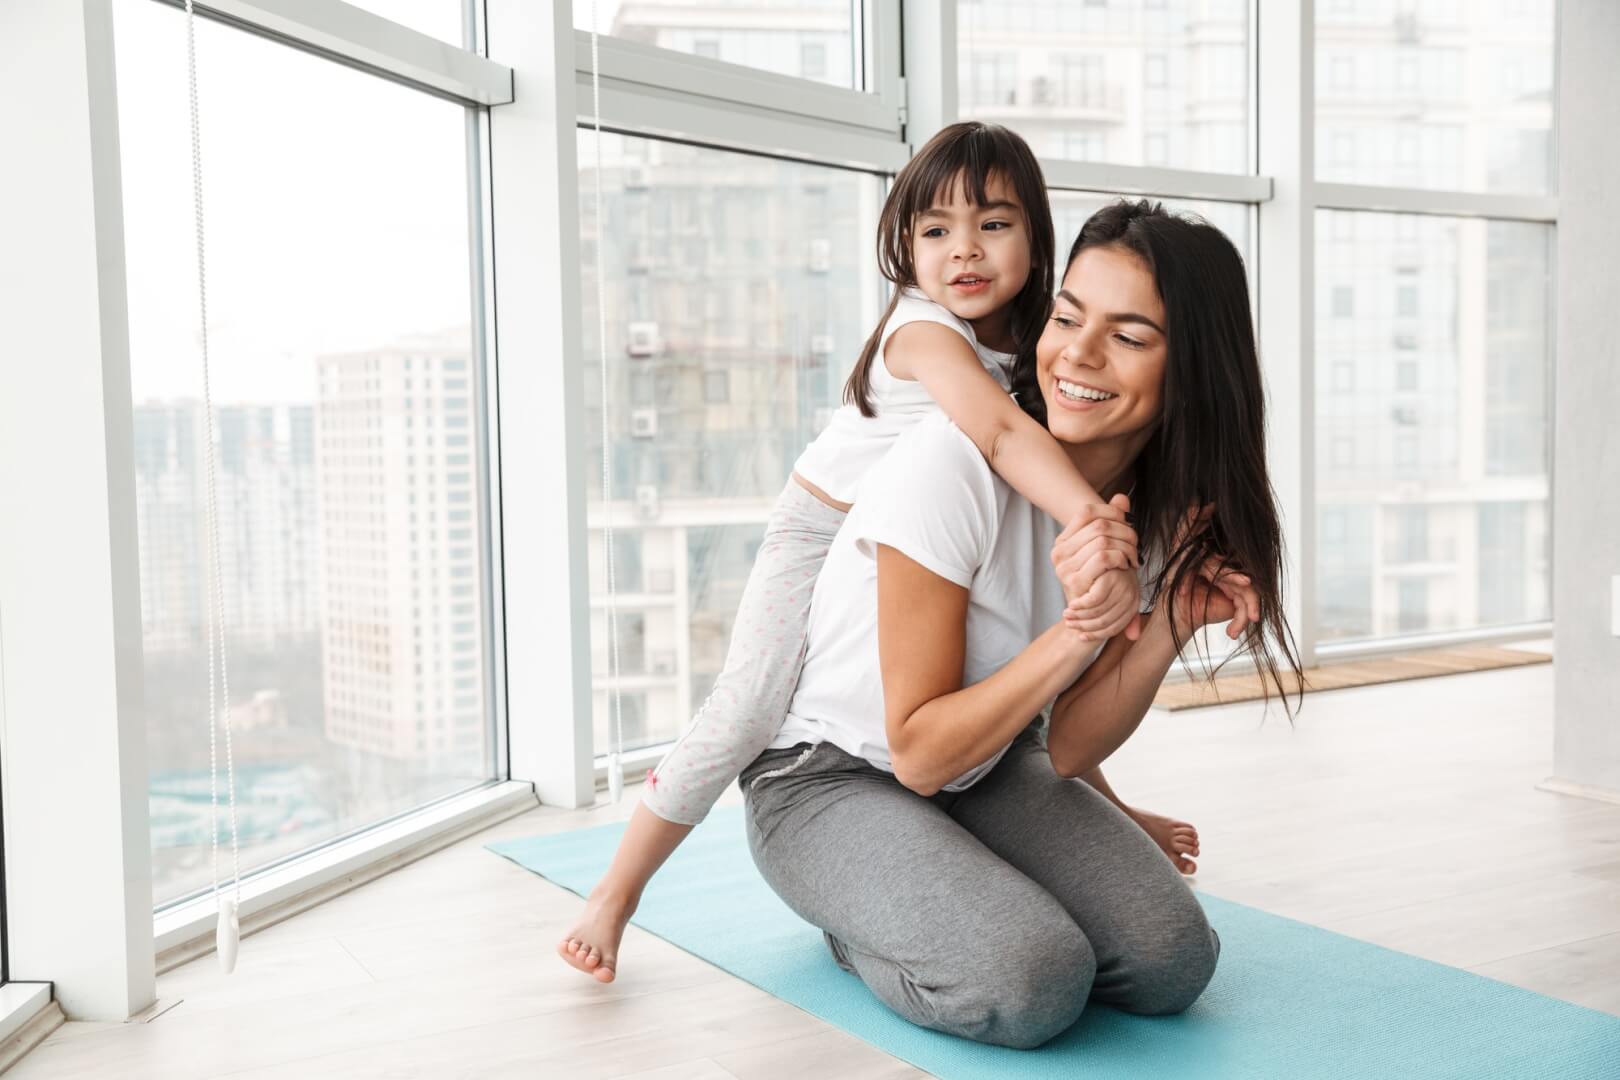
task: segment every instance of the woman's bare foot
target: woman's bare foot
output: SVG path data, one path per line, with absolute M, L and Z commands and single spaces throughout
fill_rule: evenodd
M 626 926 L 635 909 L 635 902 L 610 895 L 600 895 L 593 892 L 579 921 L 557 945 L 558 954 L 572 966 L 604 983 L 612 982 L 616 975 L 617 953 Z
M 1186 876 L 1196 873 L 1196 865 L 1189 856 L 1199 856 L 1199 844 L 1197 831 L 1191 824 L 1135 808 L 1129 808 L 1127 812 L 1161 848 L 1180 872 Z

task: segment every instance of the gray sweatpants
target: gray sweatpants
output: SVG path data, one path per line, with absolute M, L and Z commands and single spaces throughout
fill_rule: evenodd
M 893 776 L 829 743 L 765 752 L 744 771 L 749 847 L 764 878 L 795 912 L 824 931 L 836 962 L 861 978 L 887 1006 L 917 1025 L 984 1042 L 1020 1048 L 1036 1047 L 1071 1026 L 1090 998 L 1136 1014 L 1181 1012 L 1199 996 L 1213 975 L 1220 945 L 1191 890 L 1152 839 L 1089 784 L 1058 776 L 1034 730 L 1026 731 L 991 772 L 972 788 L 925 798 L 903 787 Z
M 775 738 L 784 723 L 804 658 L 809 608 L 817 576 L 846 514 L 823 503 L 790 477 L 774 505 L 736 613 L 725 664 L 703 706 L 666 756 L 649 773 L 641 794 L 644 805 L 666 821 L 691 825 L 702 821 L 727 786 Z

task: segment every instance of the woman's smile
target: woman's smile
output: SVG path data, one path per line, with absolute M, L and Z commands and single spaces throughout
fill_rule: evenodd
M 1102 405 L 1119 397 L 1117 393 L 1103 390 L 1081 382 L 1066 380 L 1060 377 L 1057 381 L 1057 401 L 1062 406 L 1082 411 Z

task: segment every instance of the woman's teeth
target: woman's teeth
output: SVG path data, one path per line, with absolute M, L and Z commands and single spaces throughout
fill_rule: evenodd
M 1118 396 L 1117 394 L 1096 390 L 1059 379 L 1057 385 L 1060 393 L 1069 398 L 1078 400 L 1101 401 L 1106 401 Z

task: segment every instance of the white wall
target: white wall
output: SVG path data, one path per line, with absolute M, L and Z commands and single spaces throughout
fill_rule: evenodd
M 120 171 L 110 0 L 7 0 L 0 4 L 0 129 L 6 166 L 0 169 L 0 510 L 0 741 L 4 778 L 8 931 L 12 977 L 26 981 L 54 980 L 57 1000 L 71 1020 L 121 1021 L 151 1003 L 155 988 L 138 564 Z
M 1557 330 L 1555 381 L 1554 592 L 1556 671 L 1555 787 L 1591 789 L 1620 798 L 1620 639 L 1611 632 L 1611 576 L 1620 574 L 1620 303 L 1620 217 L 1614 206 L 1616 177 L 1620 175 L 1620 72 L 1613 60 L 1620 48 L 1620 5 L 1611 0 L 1565 0 L 1561 5 L 1560 85 L 1558 107 L 1559 192 Z

